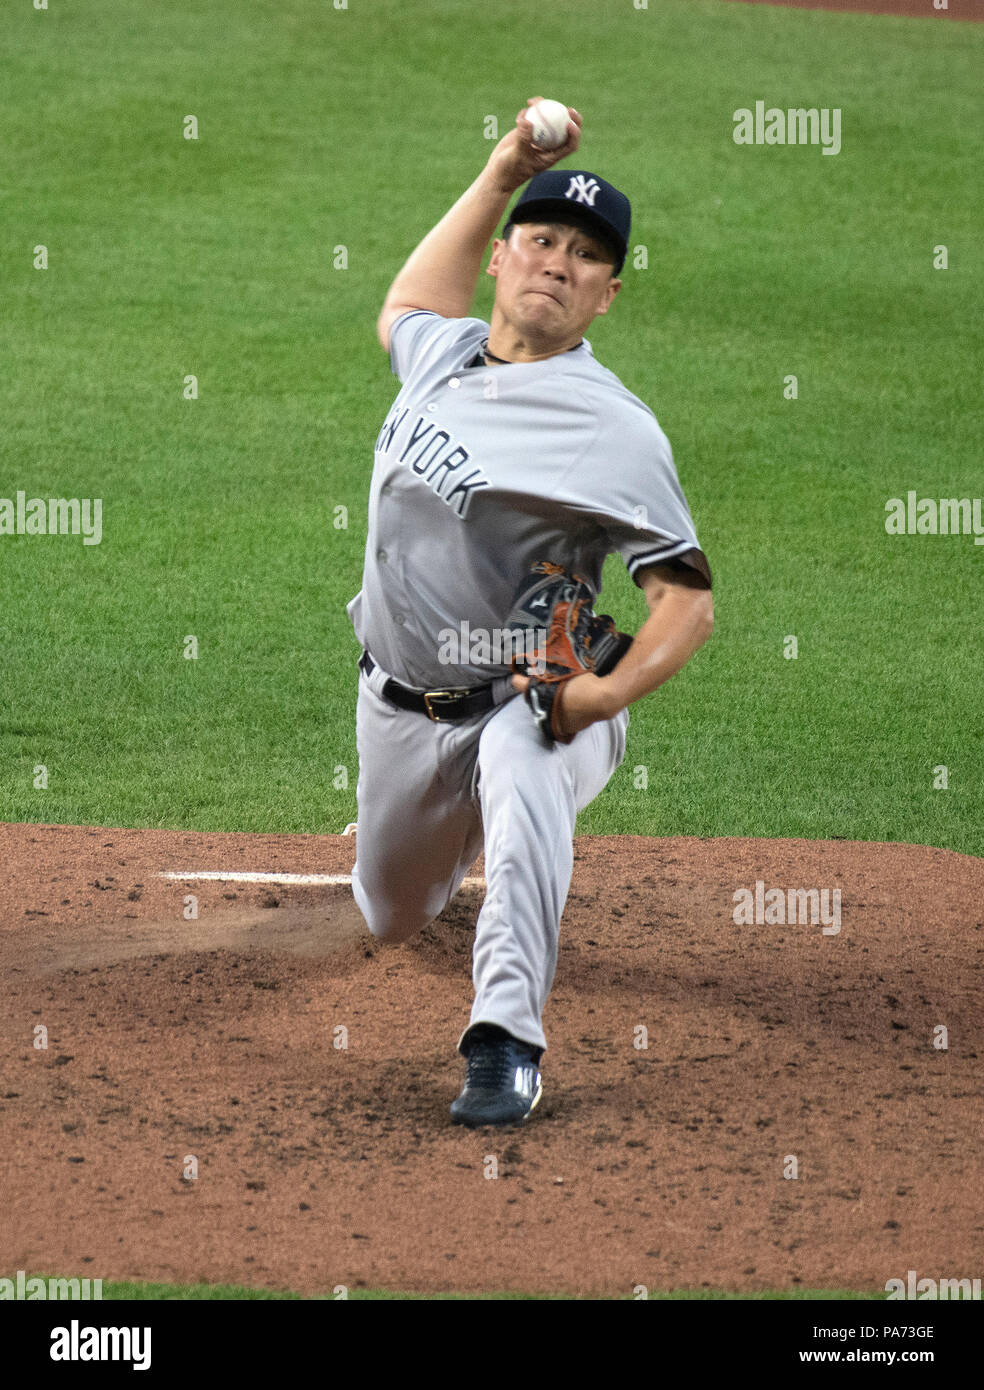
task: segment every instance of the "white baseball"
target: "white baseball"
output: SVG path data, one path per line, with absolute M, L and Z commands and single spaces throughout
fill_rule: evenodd
M 552 150 L 565 144 L 567 140 L 567 128 L 570 117 L 568 108 L 559 101 L 548 99 L 544 99 L 527 108 L 525 114 L 533 126 L 532 142 L 538 147 L 545 150 Z

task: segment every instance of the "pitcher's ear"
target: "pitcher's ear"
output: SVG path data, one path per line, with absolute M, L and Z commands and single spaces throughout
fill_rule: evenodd
M 623 282 L 619 279 L 612 279 L 605 288 L 605 296 L 598 310 L 598 314 L 606 314 L 612 302 L 621 288 Z

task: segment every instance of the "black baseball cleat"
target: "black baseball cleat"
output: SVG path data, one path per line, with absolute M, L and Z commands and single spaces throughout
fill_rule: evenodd
M 473 1127 L 516 1125 L 524 1123 L 540 1099 L 542 1091 L 539 1063 L 541 1050 L 519 1040 L 497 1025 L 480 1023 L 470 1030 L 463 1042 L 467 1062 L 465 1086 L 450 1108 L 453 1122 Z

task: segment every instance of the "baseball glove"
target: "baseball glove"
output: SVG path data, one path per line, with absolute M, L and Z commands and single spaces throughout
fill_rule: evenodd
M 632 644 L 632 637 L 617 630 L 611 616 L 593 614 L 594 590 L 580 575 L 566 573 L 561 566 L 549 561 L 537 561 L 518 589 L 505 627 L 517 636 L 512 637 L 512 671 L 530 678 L 525 696 L 536 722 L 548 742 L 570 743 L 574 737 L 560 732 L 559 717 L 565 684 L 588 671 L 602 677 L 610 672 Z

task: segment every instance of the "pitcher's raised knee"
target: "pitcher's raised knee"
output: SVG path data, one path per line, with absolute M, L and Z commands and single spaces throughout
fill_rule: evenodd
M 353 876 L 353 895 L 371 933 L 376 939 L 389 944 L 397 944 L 410 938 L 431 921 L 434 915 L 423 909 L 415 909 L 399 896 L 379 894 L 375 896 L 369 894 L 357 877 Z

